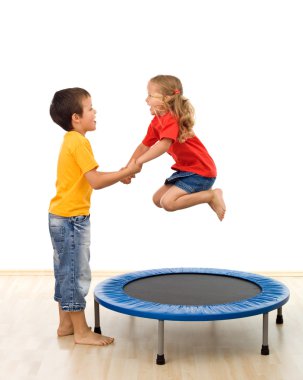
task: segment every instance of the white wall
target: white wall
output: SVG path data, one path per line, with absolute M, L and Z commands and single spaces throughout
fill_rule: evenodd
M 143 137 L 151 117 L 145 102 L 147 80 L 158 73 L 178 75 L 183 83 L 185 93 L 196 107 L 196 132 L 205 144 L 215 160 L 218 168 L 217 186 L 223 188 L 228 209 L 225 220 L 221 223 L 206 204 L 174 213 L 168 213 L 153 206 L 151 199 L 153 193 L 170 173 L 171 159 L 164 156 L 146 165 L 131 186 L 120 185 L 94 192 L 92 199 L 92 270 L 127 270 L 163 267 L 193 266 L 226 268 L 253 271 L 303 271 L 301 227 L 302 210 L 302 151 L 301 144 L 303 83 L 302 66 L 303 5 L 301 1 L 237 0 L 226 1 L 164 0 L 144 1 L 140 0 L 84 1 L 73 0 L 17 1 L 0 4 L 1 66 L 0 77 L 1 131 L 1 243 L 0 269 L 52 269 L 52 252 L 47 223 L 48 204 L 55 191 L 56 160 L 64 131 L 50 121 L 49 105 L 54 92 L 62 88 L 78 86 L 86 88 L 92 95 L 94 106 L 97 110 L 97 131 L 88 135 L 101 169 L 105 171 L 117 170 L 125 164 L 133 150 Z

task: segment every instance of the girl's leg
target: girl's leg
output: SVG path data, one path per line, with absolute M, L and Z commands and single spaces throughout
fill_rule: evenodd
M 155 194 L 153 196 L 153 201 L 156 206 L 160 208 L 162 208 L 162 207 L 160 203 L 161 199 L 164 195 L 172 186 L 173 185 L 163 185 L 163 186 L 159 188 Z
M 226 208 L 224 202 L 222 190 L 218 189 L 202 191 L 194 193 L 189 193 L 175 186 L 171 186 L 163 195 L 160 201 L 160 206 L 167 211 L 174 211 L 186 208 L 200 204 L 204 203 L 208 203 L 211 208 L 215 211 L 218 217 L 221 221 L 223 220 Z

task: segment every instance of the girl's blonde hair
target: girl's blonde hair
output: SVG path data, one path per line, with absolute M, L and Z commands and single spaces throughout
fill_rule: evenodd
M 150 79 L 149 81 L 158 86 L 159 92 L 163 97 L 163 103 L 165 110 L 170 112 L 178 119 L 179 129 L 178 140 L 181 144 L 187 139 L 194 136 L 193 128 L 194 124 L 194 109 L 192 105 L 188 99 L 183 96 L 183 89 L 181 81 L 176 77 L 169 75 L 159 75 Z

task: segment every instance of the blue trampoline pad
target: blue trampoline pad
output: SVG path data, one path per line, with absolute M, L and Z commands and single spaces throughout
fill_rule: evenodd
M 231 270 L 206 268 L 163 268 L 129 273 L 111 278 L 97 285 L 94 294 L 96 302 L 111 310 L 130 315 L 161 320 L 196 321 L 218 320 L 240 318 L 265 313 L 279 308 L 289 300 L 289 289 L 279 281 L 263 276 L 251 273 Z

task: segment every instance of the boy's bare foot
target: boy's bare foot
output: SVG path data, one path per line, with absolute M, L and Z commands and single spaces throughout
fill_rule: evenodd
M 57 328 L 57 333 L 58 337 L 62 337 L 72 335 L 74 334 L 74 331 L 73 326 L 67 327 L 59 326 L 58 330 Z
M 223 197 L 223 193 L 221 189 L 214 189 L 213 192 L 213 198 L 211 202 L 209 202 L 210 207 L 215 211 L 220 221 L 222 221 L 224 217 L 226 209 L 225 203 Z
M 57 333 L 58 337 L 62 337 L 72 335 L 74 334 L 74 329 L 72 325 L 70 326 L 59 326 L 57 330 Z M 91 327 L 88 328 L 91 329 Z
M 75 334 L 74 337 L 75 343 L 77 344 L 92 345 L 103 346 L 111 344 L 114 340 L 114 338 L 109 337 L 92 332 L 89 328 L 85 333 L 81 334 Z

